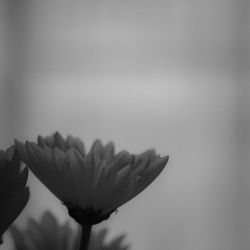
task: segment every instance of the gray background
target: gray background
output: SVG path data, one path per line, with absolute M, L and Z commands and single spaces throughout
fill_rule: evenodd
M 117 0 L 87 1 L 66 0 L 34 1 L 5 0 L 0 3 L 0 144 L 3 149 L 12 144 L 14 139 L 25 140 L 35 140 L 38 134 L 47 135 L 59 130 L 64 136 L 70 134 L 81 137 L 89 148 L 94 139 L 101 138 L 103 142 L 114 141 L 118 150 L 126 149 L 135 153 L 154 147 L 161 155 L 170 155 L 168 166 L 157 180 L 143 193 L 119 209 L 118 214 L 102 225 L 110 228 L 109 238 L 121 232 L 129 234 L 127 240 L 134 250 L 250 250 L 250 203 L 249 166 L 250 90 L 249 81 L 250 3 L 246 0 L 201 0 L 149 1 L 135 0 L 121 1 Z M 64 206 L 30 173 L 31 198 L 26 208 L 16 222 L 23 226 L 28 215 L 37 218 L 46 209 L 53 211 L 61 221 L 68 220 Z M 11 241 L 7 234 L 5 249 L 11 249 Z

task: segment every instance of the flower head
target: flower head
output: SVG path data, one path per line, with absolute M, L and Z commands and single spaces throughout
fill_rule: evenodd
M 11 235 L 14 240 L 15 249 L 18 250 L 76 250 L 79 244 L 79 240 L 80 233 L 73 229 L 68 222 L 65 222 L 60 224 L 55 216 L 51 212 L 47 211 L 41 216 L 40 221 L 36 221 L 30 218 L 25 229 L 20 229 L 15 226 L 11 226 L 10 231 Z M 129 245 L 124 245 L 123 242 L 125 235 L 121 235 L 115 238 L 107 244 L 105 240 L 107 232 L 107 229 L 103 229 L 99 231 L 92 233 L 88 250 L 127 250 Z
M 10 227 L 10 232 L 17 250 L 70 250 L 77 249 L 74 246 L 76 240 L 76 236 L 73 231 L 68 222 L 60 225 L 57 220 L 55 216 L 50 212 L 46 210 L 38 222 L 31 218 L 28 219 L 26 228 L 21 230 L 15 226 Z
M 100 140 L 96 140 L 87 154 L 83 144 L 80 139 L 69 136 L 65 139 L 57 132 L 52 135 L 47 137 L 38 136 L 37 143 L 29 142 L 23 143 L 16 141 L 16 145 L 23 160 L 37 177 L 68 207 L 69 213 L 73 218 L 81 224 L 96 224 L 103 220 L 108 218 L 111 213 L 141 192 L 158 176 L 165 166 L 168 160 L 168 156 L 162 158 L 152 150 L 147 151 L 139 155 L 133 155 L 124 150 L 115 155 L 114 144 L 111 142 L 104 146 Z
M 3 234 L 17 217 L 21 212 L 25 206 L 29 198 L 29 192 L 28 187 L 25 186 L 27 181 L 28 173 L 28 169 L 26 168 L 20 173 L 20 160 L 17 151 L 13 145 L 5 151 L 0 150 L 0 239 Z

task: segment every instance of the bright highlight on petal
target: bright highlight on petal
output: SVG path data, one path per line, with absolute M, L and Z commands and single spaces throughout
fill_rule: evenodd
M 83 143 L 80 139 L 70 136 L 65 139 L 57 132 L 47 137 L 38 136 L 37 143 L 30 142 L 22 143 L 16 140 L 16 147 L 17 147 L 22 159 L 39 179 L 68 207 L 69 213 L 74 219 L 80 223 L 89 224 L 96 224 L 103 220 L 108 218 L 111 213 L 141 192 L 154 181 L 164 168 L 168 161 L 168 156 L 164 157 L 157 156 L 154 150 L 150 150 L 138 155 L 133 155 L 124 150 L 115 154 L 114 144 L 111 142 L 104 146 L 99 139 L 94 142 L 89 152 L 85 153 L 85 148 Z

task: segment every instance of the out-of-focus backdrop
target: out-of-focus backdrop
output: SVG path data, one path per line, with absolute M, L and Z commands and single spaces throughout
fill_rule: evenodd
M 119 1 L 115 0 L 89 1 L 63 0 L 37 1 L 2 0 L 0 6 L 0 144 L 3 149 L 12 144 L 15 138 L 21 140 L 35 140 L 38 134 L 48 135 L 58 130 L 65 136 L 69 134 L 82 137 L 88 149 L 95 138 L 101 138 L 103 142 L 114 141 L 118 150 L 126 149 L 136 154 L 153 147 L 162 155 L 170 154 L 169 166 L 152 185 L 136 198 L 120 208 L 118 213 L 102 225 L 110 228 L 109 238 L 121 232 L 126 232 L 133 250 L 250 250 L 250 139 L 250 87 L 249 83 L 250 71 L 250 2 L 246 0 L 183 0 L 149 1 L 137 0 Z M 28 215 L 37 218 L 46 209 L 53 211 L 61 221 L 68 219 L 65 207 L 30 173 L 31 199 L 16 223 L 23 225 Z M 12 249 L 11 239 L 6 235 L 6 244 L 2 249 Z

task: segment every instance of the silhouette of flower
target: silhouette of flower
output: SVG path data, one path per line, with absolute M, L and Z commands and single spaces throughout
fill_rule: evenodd
M 27 203 L 29 196 L 29 192 L 28 187 L 25 186 L 27 181 L 28 173 L 28 169 L 26 168 L 20 173 L 20 159 L 17 151 L 13 145 L 5 151 L 0 150 L 0 240 L 3 234 L 9 227 L 21 212 Z
M 14 240 L 15 249 L 18 250 L 74 250 L 78 249 L 80 233 L 76 230 L 72 229 L 68 222 L 59 223 L 54 215 L 50 212 L 46 211 L 41 217 L 38 222 L 33 219 L 29 219 L 27 225 L 25 229 L 20 229 L 15 226 L 11 226 L 10 231 L 11 235 Z M 93 232 L 90 239 L 89 250 L 126 250 L 129 248 L 128 245 L 124 245 L 123 242 L 125 235 L 121 235 L 115 238 L 107 244 L 105 240 L 107 232 L 107 229 L 103 229 L 97 232 Z
M 38 136 L 37 143 L 30 142 L 22 143 L 16 140 L 16 145 L 23 161 L 27 164 L 32 171 L 68 208 L 69 214 L 79 223 L 83 225 L 92 225 L 100 222 L 109 217 L 112 212 L 144 190 L 160 173 L 168 162 L 168 156 L 162 158 L 152 150 L 147 151 L 139 155 L 132 155 L 125 151 L 114 154 L 114 144 L 111 142 L 104 146 L 100 140 L 96 140 L 87 154 L 85 151 L 84 145 L 80 139 L 69 136 L 65 139 L 57 132 L 52 135 L 47 137 Z

